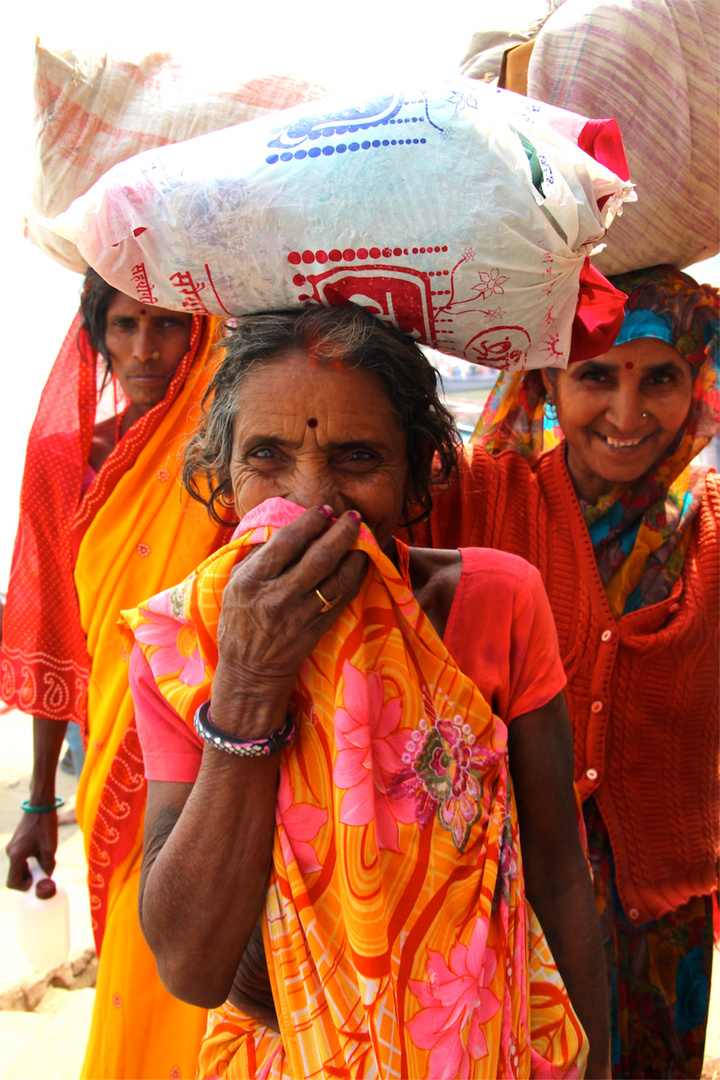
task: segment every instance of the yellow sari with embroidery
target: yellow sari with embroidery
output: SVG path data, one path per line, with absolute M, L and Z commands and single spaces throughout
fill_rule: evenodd
M 88 863 L 91 912 L 100 961 L 93 1018 L 82 1076 L 91 1080 L 126 1078 L 193 1077 L 207 1013 L 174 999 L 161 985 L 154 960 L 140 930 L 137 906 L 146 788 L 129 687 L 127 661 L 116 623 L 120 610 L 153 590 L 179 578 L 222 542 L 218 526 L 210 524 L 204 508 L 184 495 L 179 484 L 182 443 L 194 427 L 211 373 L 211 356 L 218 321 L 207 318 L 191 347 L 196 351 L 186 377 L 164 416 L 93 518 L 82 539 L 75 567 L 75 581 L 91 669 L 88 692 L 87 757 L 78 788 L 76 813 L 83 832 Z
M 516 810 L 507 763 L 507 729 L 469 679 L 461 673 L 400 575 L 364 527 L 357 544 L 372 560 L 359 595 L 337 618 L 300 671 L 291 707 L 299 730 L 295 745 L 282 751 L 271 878 L 263 918 L 263 934 L 280 1035 L 227 1005 L 211 1012 L 200 1059 L 200 1077 L 439 1077 L 582 1076 L 588 1045 L 539 925 L 526 903 Z M 244 518 L 242 535 L 212 556 L 181 584 L 122 615 L 148 660 L 160 693 L 188 723 L 211 692 L 222 591 L 235 564 L 301 510 L 274 498 Z

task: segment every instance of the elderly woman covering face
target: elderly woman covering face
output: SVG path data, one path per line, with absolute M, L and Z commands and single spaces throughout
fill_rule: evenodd
M 240 322 L 212 385 L 208 410 L 186 454 L 185 482 L 216 516 L 231 508 L 241 520 L 233 540 L 181 584 L 124 615 L 135 636 L 130 670 L 149 786 L 140 919 L 166 985 L 180 997 L 213 1009 L 199 1067 L 201 1076 L 581 1076 L 590 1045 L 589 1075 L 607 1076 L 608 1040 L 598 922 L 578 831 L 572 784 L 573 756 L 556 636 L 538 573 L 516 557 L 486 550 L 412 551 L 392 535 L 412 504 L 419 516 L 430 511 L 433 488 L 453 478 L 459 437 L 437 394 L 435 372 L 417 346 L 355 307 L 261 314 Z

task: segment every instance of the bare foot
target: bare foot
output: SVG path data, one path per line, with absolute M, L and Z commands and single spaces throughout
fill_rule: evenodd
M 58 812 L 57 819 L 58 826 L 70 825 L 77 824 L 77 820 L 74 807 L 69 807 L 68 809 Z

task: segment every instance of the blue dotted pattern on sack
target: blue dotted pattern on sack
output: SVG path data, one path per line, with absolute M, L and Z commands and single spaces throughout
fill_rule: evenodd
M 308 158 L 329 157 L 335 154 L 351 153 L 390 147 L 416 145 L 425 145 L 428 141 L 423 136 L 414 138 L 402 138 L 366 139 L 362 141 L 341 142 L 336 145 L 314 146 L 309 149 L 286 150 L 280 153 L 271 153 L 265 159 L 267 164 L 273 165 L 279 162 L 286 162 Z M 379 121 L 359 124 L 335 125 L 308 132 L 306 137 L 313 140 L 334 135 L 354 134 L 372 127 L 424 123 L 425 116 L 413 116 L 404 118 L 390 118 L 386 117 Z

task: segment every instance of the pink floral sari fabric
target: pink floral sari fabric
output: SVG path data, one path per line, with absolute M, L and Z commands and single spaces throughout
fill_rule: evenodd
M 370 556 L 370 568 L 359 595 L 338 617 L 301 670 L 291 706 L 300 732 L 293 746 L 282 753 L 273 859 L 262 930 L 281 1034 L 268 1030 L 227 1004 L 211 1013 L 200 1061 L 200 1077 L 581 1077 L 588 1046 L 541 930 L 526 901 L 516 812 L 507 763 L 507 728 L 455 664 L 399 574 L 364 528 L 357 545 Z M 160 692 L 187 723 L 211 692 L 222 590 L 235 563 L 301 511 L 283 500 L 270 500 L 245 518 L 243 534 L 212 556 L 184 582 L 124 616 L 146 656 Z

